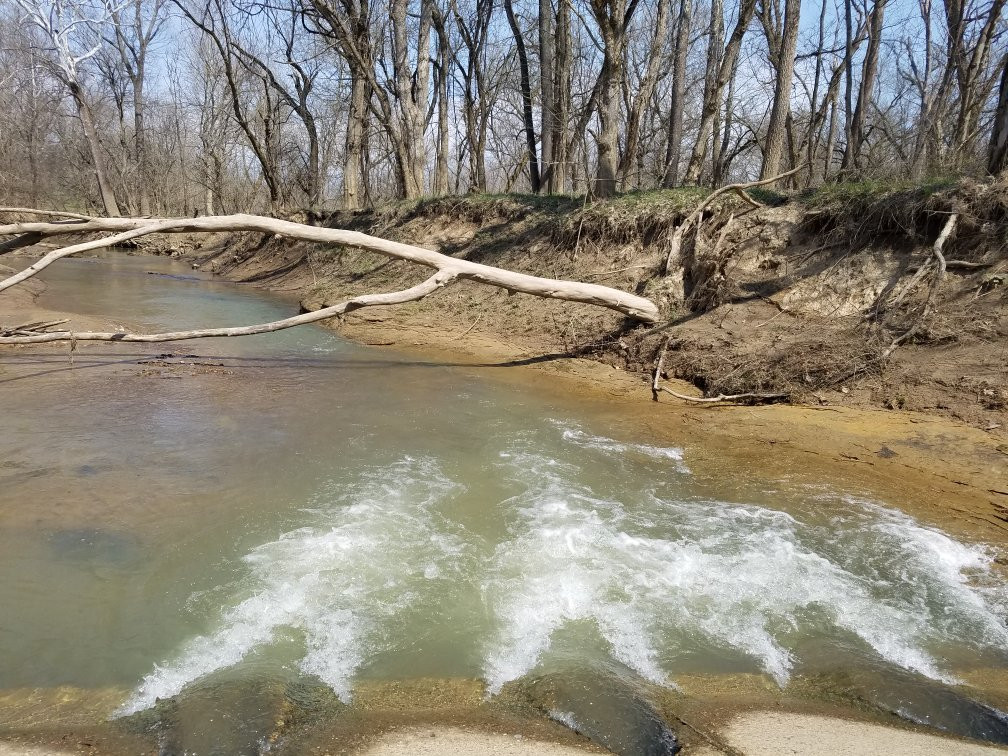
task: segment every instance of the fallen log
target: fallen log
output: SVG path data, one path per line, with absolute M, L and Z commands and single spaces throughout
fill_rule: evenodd
M 255 232 L 312 242 L 356 247 L 438 270 L 436 274 L 422 283 L 403 291 L 357 297 L 312 313 L 259 325 L 146 334 L 59 331 L 42 334 L 0 337 L 0 343 L 36 343 L 48 341 L 166 341 L 223 336 L 236 336 L 273 331 L 318 321 L 362 307 L 414 301 L 458 279 L 466 279 L 516 292 L 542 297 L 582 303 L 612 309 L 649 325 L 658 321 L 658 307 L 648 299 L 599 284 L 543 278 L 452 257 L 430 250 L 352 231 L 319 227 L 262 216 L 238 215 L 169 219 L 145 218 L 85 218 L 54 221 L 31 221 L 0 225 L 0 236 L 36 235 L 41 238 L 71 234 L 110 234 L 53 250 L 24 270 L 0 281 L 0 292 L 31 278 L 59 259 L 82 252 L 111 246 L 149 234 L 165 233 Z

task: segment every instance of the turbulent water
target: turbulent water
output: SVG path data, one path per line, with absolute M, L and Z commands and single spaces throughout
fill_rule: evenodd
M 188 682 L 239 662 L 254 651 L 296 633 L 302 649 L 298 668 L 321 679 L 349 703 L 357 673 L 378 655 L 395 655 L 396 645 L 411 642 L 400 630 L 412 608 L 426 607 L 446 629 L 471 622 L 478 603 L 486 620 L 476 644 L 489 696 L 507 683 L 579 654 L 603 654 L 655 683 L 674 686 L 677 671 L 701 669 L 704 656 L 761 669 L 783 687 L 796 667 L 816 663 L 801 655 L 802 640 L 819 634 L 845 642 L 851 650 L 943 682 L 957 682 L 944 660 L 948 646 L 969 645 L 979 653 L 1008 651 L 1005 592 L 991 572 L 992 551 L 963 543 L 871 501 L 810 490 L 789 512 L 753 504 L 676 496 L 677 482 L 690 474 L 679 449 L 622 443 L 554 419 L 541 430 L 506 439 L 482 472 L 511 493 L 497 500 L 468 498 L 466 481 L 452 478 L 434 457 L 410 457 L 327 484 L 306 503 L 307 524 L 260 545 L 242 557 L 246 570 L 210 632 L 190 640 L 146 677 L 121 711 L 129 714 L 180 692 Z M 490 541 L 451 513 L 461 504 L 470 511 L 492 507 L 507 520 L 503 533 Z M 587 485 L 585 470 L 606 463 L 612 468 Z M 653 474 L 628 481 L 626 469 L 642 465 Z
M 875 500 L 830 484 L 750 480 L 741 469 L 713 468 L 701 448 L 656 446 L 610 415 L 568 401 L 540 398 L 451 366 L 360 348 L 320 330 L 306 329 L 244 340 L 189 343 L 172 358 L 194 367 L 166 371 L 149 353 L 82 351 L 71 366 L 63 350 L 21 355 L 3 368 L 6 455 L 0 467 L 0 605 L 17 610 L 0 612 L 0 689 L 74 686 L 132 688 L 117 713 L 134 714 L 214 680 L 307 680 L 326 685 L 348 704 L 362 683 L 410 678 L 480 678 L 491 700 L 517 680 L 578 679 L 599 668 L 672 688 L 687 675 L 761 674 L 780 686 L 840 670 L 862 670 L 893 679 L 894 696 L 911 684 L 952 685 L 967 671 L 1008 667 L 1008 595 L 990 546 L 960 541 Z M 266 320 L 293 308 L 215 283 L 144 275 L 153 262 L 121 260 L 52 266 L 49 297 L 69 308 L 178 327 Z

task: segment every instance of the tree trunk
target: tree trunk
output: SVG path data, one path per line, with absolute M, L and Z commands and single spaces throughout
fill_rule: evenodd
M 656 323 L 660 313 L 655 304 L 646 298 L 597 284 L 542 278 L 441 254 L 437 252 L 352 231 L 315 226 L 259 216 L 241 215 L 202 218 L 160 219 L 94 219 L 73 223 L 18 223 L 0 226 L 0 236 L 19 236 L 26 233 L 38 233 L 45 236 L 109 231 L 112 235 L 53 250 L 27 268 L 0 281 L 0 292 L 30 278 L 56 261 L 74 254 L 106 247 L 153 233 L 249 231 L 311 242 L 349 246 L 369 250 L 388 257 L 435 269 L 437 273 L 422 284 L 402 292 L 385 295 L 364 295 L 376 299 L 372 304 L 390 304 L 413 299 L 395 299 L 399 295 L 423 290 L 428 293 L 458 278 L 542 297 L 583 303 L 615 310 L 646 323 Z M 10 341 L 8 337 L 0 337 L 1 343 L 18 343 L 83 340 L 124 341 L 159 341 L 248 334 L 278 330 L 273 323 L 262 327 L 240 327 L 236 329 L 211 329 L 155 335 L 95 334 L 88 336 L 68 332 L 43 334 L 26 342 Z M 283 327 L 314 321 L 347 311 L 346 307 L 338 312 L 318 312 L 285 320 Z
M 135 153 L 137 176 L 137 186 L 139 197 L 140 214 L 146 216 L 151 214 L 151 206 L 149 188 L 151 180 L 148 164 L 144 115 L 145 110 L 143 69 L 140 69 L 139 74 L 133 82 L 134 126 Z
M 547 193 L 553 193 L 555 167 L 553 151 L 554 143 L 554 135 L 557 129 L 555 107 L 554 52 L 554 20 L 551 0 L 539 0 L 538 29 L 540 60 L 540 144 L 541 155 L 540 164 L 542 189 Z
M 869 35 L 868 46 L 863 63 L 861 80 L 856 105 L 851 119 L 843 163 L 844 169 L 859 168 L 860 164 L 861 149 L 864 142 L 865 117 L 872 100 L 881 45 L 885 6 L 888 0 L 875 0 L 869 18 Z
M 780 53 L 777 59 L 777 72 L 774 98 L 763 157 L 760 178 L 765 179 L 780 174 L 780 164 L 783 155 L 786 125 L 790 110 L 791 89 L 797 45 L 800 15 L 800 0 L 785 0 L 785 12 Z
M 723 0 L 712 0 L 707 61 L 705 73 L 703 103 L 711 96 L 710 89 L 716 86 L 724 42 Z M 721 108 L 717 107 L 711 127 L 711 153 L 712 159 L 711 182 L 713 187 L 718 188 L 714 178 L 718 172 L 716 166 L 720 159 L 721 151 L 720 145 L 721 135 Z M 707 139 L 705 134 L 699 132 L 697 139 Z
M 658 0 L 656 13 L 655 26 L 647 59 L 647 65 L 636 92 L 630 100 L 626 121 L 624 151 L 619 165 L 618 178 L 621 185 L 625 185 L 631 167 L 636 159 L 638 167 L 638 175 L 637 184 L 640 185 L 640 167 L 643 159 L 642 150 L 638 149 L 640 144 L 641 124 L 645 109 L 649 107 L 659 79 L 662 47 L 665 38 L 670 10 L 671 0 Z
M 597 161 L 596 180 L 592 191 L 595 196 L 604 198 L 614 196 L 617 190 L 618 150 L 618 138 L 621 97 L 625 76 L 625 55 L 627 30 L 637 5 L 636 0 L 591 0 L 592 11 L 601 33 L 603 44 L 603 59 L 598 88 L 598 108 L 599 130 L 597 141 Z
M 702 109 L 700 127 L 697 134 L 706 134 L 711 130 L 715 114 L 721 106 L 721 95 L 729 81 L 734 79 L 736 63 L 743 38 L 755 12 L 756 0 L 741 0 L 738 18 L 722 58 L 716 86 L 705 92 L 705 98 Z M 707 153 L 708 141 L 699 137 L 695 142 L 690 161 L 687 168 L 683 183 L 688 184 L 696 184 L 699 180 Z
M 113 189 L 107 175 L 99 139 L 95 126 L 92 113 L 79 84 L 75 80 L 67 83 L 77 109 L 91 154 L 94 170 L 98 185 L 101 198 L 106 215 L 113 217 L 119 216 L 120 212 Z
M 689 42 L 692 10 L 691 0 L 681 0 L 678 18 L 673 64 L 673 78 L 668 126 L 668 137 L 666 149 L 666 165 L 662 183 L 663 188 L 671 188 L 677 185 L 682 144 L 685 88 L 685 80 Z M 700 138 L 705 138 L 705 129 Z
M 611 37 L 605 40 L 606 52 L 602 68 L 602 85 L 600 91 L 599 121 L 600 125 L 597 143 L 597 172 L 592 194 L 598 197 L 605 198 L 615 196 L 617 189 L 618 139 L 620 92 L 620 83 L 623 71 L 622 60 L 622 50 L 617 41 Z
M 993 176 L 1000 176 L 1008 171 L 1008 57 L 1005 57 L 1000 83 L 998 99 L 994 115 L 993 128 L 989 146 L 987 172 Z
M 343 169 L 343 209 L 353 210 L 362 208 L 361 185 L 361 162 L 364 131 L 364 121 L 367 111 L 366 95 L 367 85 L 364 77 L 356 73 L 351 65 L 351 90 L 346 129 Z
M 573 55 L 571 35 L 571 0 L 558 0 L 558 9 L 555 42 L 556 46 L 554 71 L 555 83 L 553 91 L 556 128 L 553 133 L 553 146 L 552 153 L 555 168 L 550 172 L 550 183 L 549 192 L 554 193 L 562 193 L 566 192 L 570 141 L 567 135 L 571 110 L 571 63 Z
M 521 91 L 523 106 L 523 116 L 529 165 L 531 189 L 533 193 L 539 193 L 541 189 L 541 183 L 536 144 L 536 138 L 531 96 L 531 88 L 528 58 L 524 40 L 521 30 L 513 10 L 512 0 L 504 0 L 504 6 L 506 15 L 515 40 L 516 50 L 519 60 Z
M 436 91 L 438 120 L 437 133 L 436 162 L 433 189 L 435 195 L 446 195 L 449 190 L 448 159 L 449 145 L 448 102 L 449 58 L 450 48 L 444 19 L 438 10 L 434 9 L 432 16 L 438 38 L 438 61 L 435 80 L 437 87 Z

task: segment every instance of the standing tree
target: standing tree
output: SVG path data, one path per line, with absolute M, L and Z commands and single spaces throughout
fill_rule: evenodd
M 991 176 L 998 176 L 1008 172 L 1008 55 L 1003 60 L 999 91 L 989 148 L 987 171 Z
M 680 0 L 672 65 L 673 69 L 673 80 L 671 90 L 664 177 L 662 183 L 663 188 L 673 188 L 677 183 L 682 146 L 686 70 L 692 12 L 691 0 Z
M 785 129 L 790 110 L 791 89 L 797 46 L 801 0 L 785 0 L 783 27 L 775 40 L 770 33 L 771 25 L 764 19 L 764 25 L 767 30 L 771 49 L 771 59 L 776 70 L 776 79 L 774 97 L 766 139 L 760 175 L 761 180 L 780 174 L 780 166 L 784 151 Z M 765 19 L 769 15 L 769 7 L 764 0 L 764 8 L 761 16 Z
M 148 164 L 145 119 L 145 89 L 147 58 L 150 46 L 163 27 L 165 17 L 163 13 L 164 0 L 132 0 L 127 7 L 114 9 L 112 13 L 114 36 L 113 42 L 124 70 L 130 82 L 132 93 L 134 129 L 135 190 L 139 199 L 140 214 L 151 215 L 150 190 L 151 175 Z
M 617 191 L 618 141 L 621 96 L 625 78 L 625 59 L 627 31 L 638 5 L 638 0 L 591 0 L 592 11 L 601 33 L 603 44 L 603 58 L 599 93 L 599 131 L 597 141 L 598 162 L 594 193 L 598 197 L 612 197 Z
M 113 0 L 102 0 L 96 3 L 87 3 L 82 0 L 50 0 L 46 2 L 33 2 L 29 0 L 14 0 L 33 24 L 41 30 L 54 56 L 54 72 L 71 95 L 87 141 L 102 203 L 106 214 L 112 218 L 120 215 L 119 206 L 106 169 L 104 155 L 91 107 L 84 90 L 81 65 L 98 54 L 102 47 L 101 33 L 108 25 L 118 7 Z

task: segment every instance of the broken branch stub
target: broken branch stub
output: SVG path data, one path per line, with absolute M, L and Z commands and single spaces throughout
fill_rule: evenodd
M 451 257 L 430 250 L 352 231 L 319 227 L 261 216 L 239 214 L 235 215 L 172 219 L 134 218 L 83 218 L 75 221 L 27 222 L 0 225 L 0 236 L 36 235 L 42 238 L 59 235 L 105 233 L 110 235 L 53 250 L 24 270 L 0 281 L 0 292 L 33 276 L 59 259 L 81 252 L 112 246 L 127 240 L 154 233 L 256 232 L 306 241 L 356 247 L 435 269 L 437 273 L 421 284 L 403 291 L 357 297 L 315 312 L 259 325 L 146 334 L 59 331 L 42 334 L 0 337 L 0 343 L 32 343 L 73 340 L 128 341 L 168 341 L 221 336 L 236 336 L 273 331 L 318 321 L 362 307 L 397 304 L 417 300 L 457 279 L 467 279 L 515 292 L 608 308 L 648 324 L 656 323 L 660 315 L 657 306 L 648 299 L 600 284 L 544 278 Z

